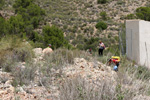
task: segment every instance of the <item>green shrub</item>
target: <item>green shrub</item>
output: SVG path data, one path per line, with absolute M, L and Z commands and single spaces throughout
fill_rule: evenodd
M 105 22 L 101 21 L 97 23 L 95 27 L 100 30 L 104 30 L 107 29 L 107 24 Z
M 11 16 L 11 17 L 8 21 L 9 25 L 8 29 L 9 27 L 9 33 L 12 34 L 21 34 L 19 33 L 23 32 L 25 25 L 23 24 L 25 24 L 23 20 L 22 15 L 18 15 L 16 16 Z
M 150 7 L 140 7 L 136 9 L 136 16 L 141 19 L 148 21 L 150 21 Z
M 1 10 L 5 3 L 5 0 L 0 0 L 0 10 Z
M 0 36 L 1 36 L 5 34 L 6 29 L 5 24 L 6 26 L 6 22 L 4 18 L 0 17 Z M 0 37 L 0 38 L 1 38 L 2 37 Z
M 65 46 L 63 45 L 68 45 L 67 41 L 64 39 L 64 35 L 62 30 L 55 26 L 51 26 L 51 27 L 47 25 L 48 26 L 43 27 L 43 31 L 44 39 L 45 46 L 48 46 L 48 44 L 52 44 L 52 48 L 54 49 L 57 48 Z
M 125 4 L 125 1 L 120 0 L 118 1 L 117 2 L 118 5 L 122 5 Z
M 126 17 L 126 19 L 135 19 L 136 18 L 134 14 L 128 14 Z
M 100 17 L 101 16 L 103 20 L 107 20 L 107 15 L 105 11 L 104 11 L 100 13 Z
M 34 36 L 35 34 L 34 29 L 38 27 L 39 23 L 43 18 L 43 15 L 45 15 L 45 11 L 42 9 L 37 5 L 32 1 L 34 0 L 25 0 L 27 1 L 21 0 L 16 0 L 13 6 L 15 8 L 15 12 L 17 16 L 12 16 L 8 21 L 9 25 L 7 26 L 9 26 L 8 30 L 9 28 L 9 33 L 12 34 L 20 34 L 18 35 L 23 36 L 25 33 L 27 37 L 35 42 L 36 41 L 38 41 L 36 37 L 36 40 Z
M 103 4 L 107 3 L 107 0 L 97 0 L 98 5 L 99 4 Z

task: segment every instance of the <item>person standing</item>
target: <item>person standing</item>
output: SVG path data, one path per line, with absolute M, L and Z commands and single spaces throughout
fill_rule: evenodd
M 48 55 L 53 52 L 52 48 L 50 47 L 53 45 L 49 44 L 47 48 L 46 48 L 42 51 L 43 53 L 43 55 Z
M 103 51 L 105 48 L 105 46 L 103 42 L 101 40 L 99 43 L 99 56 L 102 56 L 103 55 Z

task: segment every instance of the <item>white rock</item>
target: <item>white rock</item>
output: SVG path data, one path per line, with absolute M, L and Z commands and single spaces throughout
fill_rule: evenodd
M 36 57 L 43 55 L 42 54 L 42 48 L 37 48 L 33 49 L 33 51 L 34 52 Z

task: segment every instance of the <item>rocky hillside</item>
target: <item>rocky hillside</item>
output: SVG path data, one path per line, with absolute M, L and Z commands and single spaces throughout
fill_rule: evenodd
M 120 30 L 120 25 L 125 22 L 124 17 L 127 15 L 135 12 L 136 8 L 143 6 L 147 6 L 148 2 L 149 4 L 148 0 L 141 1 L 133 0 L 118 0 L 120 1 L 114 0 L 109 0 L 109 2 L 105 4 L 97 4 L 97 0 L 80 0 L 82 1 L 76 0 L 58 0 L 41 2 L 38 0 L 38 3 L 47 11 L 47 15 L 46 20 L 51 24 L 55 24 L 63 28 L 67 34 L 68 35 L 72 33 L 76 36 L 79 34 L 81 34 L 87 37 L 93 36 L 95 37 L 99 36 L 101 37 L 108 36 L 108 34 L 113 35 L 111 36 L 117 35 Z M 107 15 L 107 20 L 105 20 L 108 24 L 108 29 L 102 32 L 96 30 L 95 26 L 98 21 L 102 20 L 100 13 L 102 12 L 105 11 Z
M 105 4 L 99 4 L 98 5 L 97 0 L 80 0 L 82 1 L 76 0 L 45 0 L 43 1 L 39 0 L 34 1 L 41 7 L 45 9 L 47 14 L 45 17 L 45 22 L 47 22 L 42 24 L 52 24 L 57 25 L 62 28 L 65 32 L 69 39 L 73 39 L 71 38 L 80 34 L 86 37 L 92 37 L 90 36 L 97 37 L 101 37 L 116 36 L 120 30 L 121 24 L 123 24 L 125 20 L 126 15 L 130 14 L 135 12 L 136 8 L 143 6 L 148 6 L 150 5 L 148 1 L 149 0 L 139 0 L 141 1 L 133 0 L 118 0 L 120 1 L 114 0 L 110 0 Z M 103 20 L 100 15 L 101 12 L 103 12 L 105 11 L 107 15 L 107 20 L 104 21 L 108 24 L 108 29 L 102 32 L 101 32 L 96 29 L 95 26 L 98 21 Z M 12 6 L 15 0 L 6 0 L 6 4 L 3 10 L 3 15 L 7 17 L 8 16 L 13 15 L 13 11 Z M 38 27 L 41 29 L 42 27 L 43 26 Z
M 49 56 L 43 56 L 42 48 L 35 48 L 33 51 L 35 52 L 35 56 L 32 60 L 32 65 L 27 62 L 15 62 L 15 66 L 13 66 L 14 72 L 8 73 L 1 69 L 0 72 L 0 98 L 3 100 L 11 100 L 9 99 L 16 100 L 14 99 L 21 100 L 46 100 L 44 99 L 51 100 L 80 100 L 111 100 L 112 98 L 115 100 L 150 100 L 149 93 L 149 81 L 135 79 L 134 73 L 130 75 L 127 69 L 125 73 L 123 72 L 117 72 L 113 71 L 112 67 L 106 65 L 100 62 L 90 55 L 90 54 L 81 52 L 80 57 L 76 58 L 70 57 L 78 53 L 72 52 L 70 56 L 69 51 L 65 50 L 58 50 L 50 53 Z M 62 53 L 65 56 L 58 56 Z M 84 53 L 87 57 L 83 56 Z
M 150 72 L 146 68 L 138 66 L 133 62 L 128 61 L 125 56 L 121 56 L 121 61 L 118 72 L 113 71 L 113 66 L 107 66 L 106 63 L 111 55 L 110 51 L 106 56 L 100 57 L 96 54 L 89 54 L 89 52 L 77 50 L 77 49 L 70 50 L 62 48 L 57 49 L 47 54 L 43 54 L 43 48 L 33 48 L 30 43 L 31 41 L 25 41 L 19 38 L 12 36 L 8 38 L 2 38 L 0 42 L 1 46 L 0 47 L 0 99 L 5 100 L 72 100 L 150 100 L 150 87 L 149 82 Z M 66 39 L 73 43 L 75 39 L 81 40 L 85 38 L 95 37 L 104 38 L 108 43 L 108 37 L 110 43 L 116 44 L 118 38 L 118 33 L 121 29 L 124 23 L 126 15 L 130 14 L 135 12 L 136 8 L 143 6 L 149 6 L 148 0 L 110 0 L 105 4 L 97 4 L 97 0 L 35 0 L 34 2 L 44 9 L 46 12 L 45 18 L 41 21 L 39 27 L 35 30 L 41 33 L 42 31 L 42 27 L 47 24 L 50 25 L 56 25 L 60 27 L 65 33 Z M 15 0 L 6 0 L 6 3 L 0 13 L 7 20 L 10 16 L 15 15 L 14 10 L 12 6 Z M 95 25 L 102 20 L 108 24 L 108 28 L 104 31 L 95 29 Z M 100 14 L 102 12 L 106 12 L 107 15 L 105 21 Z M 97 40 L 92 40 L 88 42 L 96 41 L 94 46 L 97 45 Z M 116 47 L 115 50 L 116 53 Z

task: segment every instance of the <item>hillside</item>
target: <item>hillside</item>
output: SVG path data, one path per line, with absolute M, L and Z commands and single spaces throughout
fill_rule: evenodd
M 119 48 L 119 40 L 118 36 L 120 33 L 124 40 L 122 40 L 123 48 L 125 45 L 125 27 L 124 23 L 128 14 L 133 14 L 138 7 L 145 6 L 150 7 L 150 3 L 149 0 L 106 0 L 105 4 L 97 3 L 97 0 L 16 0 L 0 0 L 3 1 L 3 5 L 0 4 L 0 70 L 0 100 L 73 100 L 150 100 L 150 70 L 142 66 L 138 66 L 134 61 L 129 61 L 125 55 L 121 55 Z M 113 70 L 114 64 L 108 66 L 108 60 L 115 55 L 120 55 L 121 61 L 117 72 Z M 101 39 L 104 43 L 106 47 L 103 56 L 99 56 L 97 52 L 97 45 Z M 99 29 L 96 27 L 99 20 L 105 27 Z M 44 53 L 44 48 L 51 49 L 52 52 Z M 86 50 L 92 47 L 92 53 Z M 51 43 L 51 47 L 46 47 L 50 45 Z
M 73 100 L 71 99 L 78 100 L 116 100 L 150 100 L 149 85 L 149 71 L 143 69 L 141 70 L 139 66 L 135 67 L 133 64 L 122 57 L 122 62 L 118 72 L 113 71 L 113 67 L 102 63 L 101 64 L 102 60 L 98 60 L 100 57 L 93 56 L 87 52 L 74 50 L 72 51 L 64 49 L 59 49 L 53 52 L 49 55 L 43 56 L 42 48 L 33 48 L 35 55 L 30 61 L 26 61 L 24 62 L 19 59 L 19 62 L 14 60 L 13 56 L 9 55 L 9 59 L 5 62 L 3 62 L 2 68 L 0 71 L 0 98 L 3 100 L 15 99 L 20 100 L 51 100 Z M 13 60 L 15 61 L 10 65 L 8 61 L 10 61 Z M 105 56 L 100 58 L 105 60 Z M 4 72 L 9 70 L 10 68 L 10 72 Z
M 99 4 L 98 5 L 97 0 L 81 0 L 83 1 L 75 0 L 45 0 L 41 2 L 41 0 L 35 0 L 34 3 L 35 3 L 39 6 L 45 10 L 46 15 L 44 15 L 44 17 L 39 23 L 38 27 L 35 28 L 34 31 L 43 36 L 43 30 L 42 30 L 45 25 L 50 25 L 50 26 L 54 25 L 59 27 L 64 33 L 65 39 L 71 43 L 73 47 L 77 47 L 78 49 L 85 50 L 89 48 L 93 48 L 94 52 L 96 49 L 96 47 L 99 40 L 101 40 L 105 43 L 106 47 L 110 47 L 108 51 L 112 51 L 115 52 L 115 49 L 119 47 L 118 45 L 119 41 L 118 35 L 120 34 L 123 42 L 124 48 L 125 46 L 125 37 L 124 39 L 125 33 L 125 28 L 124 23 L 126 19 L 128 14 L 134 14 L 137 8 L 143 6 L 147 6 L 148 8 L 150 4 L 149 4 L 148 0 L 141 1 L 133 0 L 121 0 L 117 1 L 109 0 L 104 4 Z M 1 13 L 5 18 L 9 19 L 11 15 L 15 15 L 15 9 L 11 6 L 13 6 L 15 0 L 6 0 L 5 3 L 6 3 L 2 10 L 1 9 Z M 106 23 L 108 27 L 106 28 L 108 29 L 102 30 L 96 29 L 96 24 L 100 21 L 102 21 Z M 32 27 L 28 25 L 27 28 L 30 31 L 25 31 L 28 36 L 32 39 L 36 38 L 37 34 L 31 32 Z M 32 41 L 36 41 L 37 45 L 34 47 L 38 47 L 43 46 L 43 43 L 41 46 L 41 40 L 36 39 L 38 40 L 34 40 Z M 46 46 L 44 42 L 44 48 Z M 112 48 L 114 50 L 109 50 Z M 32 35 L 34 36 L 30 35 L 29 34 L 34 34 Z M 87 41 L 91 41 L 92 42 L 87 42 Z M 40 38 L 41 36 L 37 37 Z
M 41 2 L 41 0 L 36 0 L 35 3 L 39 5 L 41 7 L 46 10 L 46 15 L 44 21 L 47 22 L 42 24 L 46 24 L 46 23 L 51 25 L 53 24 L 58 26 L 62 28 L 69 39 L 74 39 L 70 37 L 72 37 L 76 36 L 80 34 L 81 34 L 86 37 L 108 37 L 108 35 L 113 36 L 113 37 L 118 35 L 118 33 L 120 30 L 121 24 L 123 24 L 125 20 L 126 15 L 130 14 L 135 12 L 136 8 L 143 6 L 149 6 L 149 4 L 148 0 L 141 1 L 133 0 L 122 0 L 116 1 L 118 0 L 109 0 L 109 2 L 105 4 L 97 4 L 97 0 L 81 0 L 83 1 L 75 0 L 45 0 Z M 105 11 L 107 15 L 108 19 L 104 21 L 107 23 L 108 23 L 108 28 L 104 31 L 98 31 L 95 27 L 96 23 L 102 19 L 100 15 L 101 11 L 102 12 Z M 7 4 L 6 6 L 5 4 L 5 9 L 3 10 L 6 16 L 13 15 L 9 13 L 12 11 L 13 13 L 13 9 L 11 8 L 15 0 L 6 0 Z M 42 27 L 43 26 L 40 26 L 40 30 Z
M 52 24 L 55 24 L 60 26 L 63 28 L 65 27 L 66 32 L 68 33 L 72 32 L 78 34 L 78 33 L 83 34 L 86 36 L 99 36 L 100 34 L 100 32 L 96 31 L 95 26 L 97 22 L 101 19 L 100 14 L 100 12 L 104 11 L 107 13 L 107 17 L 109 17 L 109 19 L 105 21 L 109 24 L 109 28 L 101 34 L 106 34 L 112 33 L 112 35 L 114 35 L 118 33 L 119 29 L 119 25 L 122 23 L 124 23 L 124 19 L 121 18 L 125 17 L 128 14 L 134 13 L 137 7 L 145 6 L 148 4 L 148 0 L 141 1 L 133 0 L 129 0 L 111 1 L 107 2 L 109 3 L 103 4 L 97 4 L 97 0 L 86 0 L 82 1 L 76 0 L 54 0 L 48 1 L 48 0 L 44 2 L 40 2 L 40 0 L 37 0 L 38 4 L 44 8 L 47 12 L 47 16 L 46 20 Z

